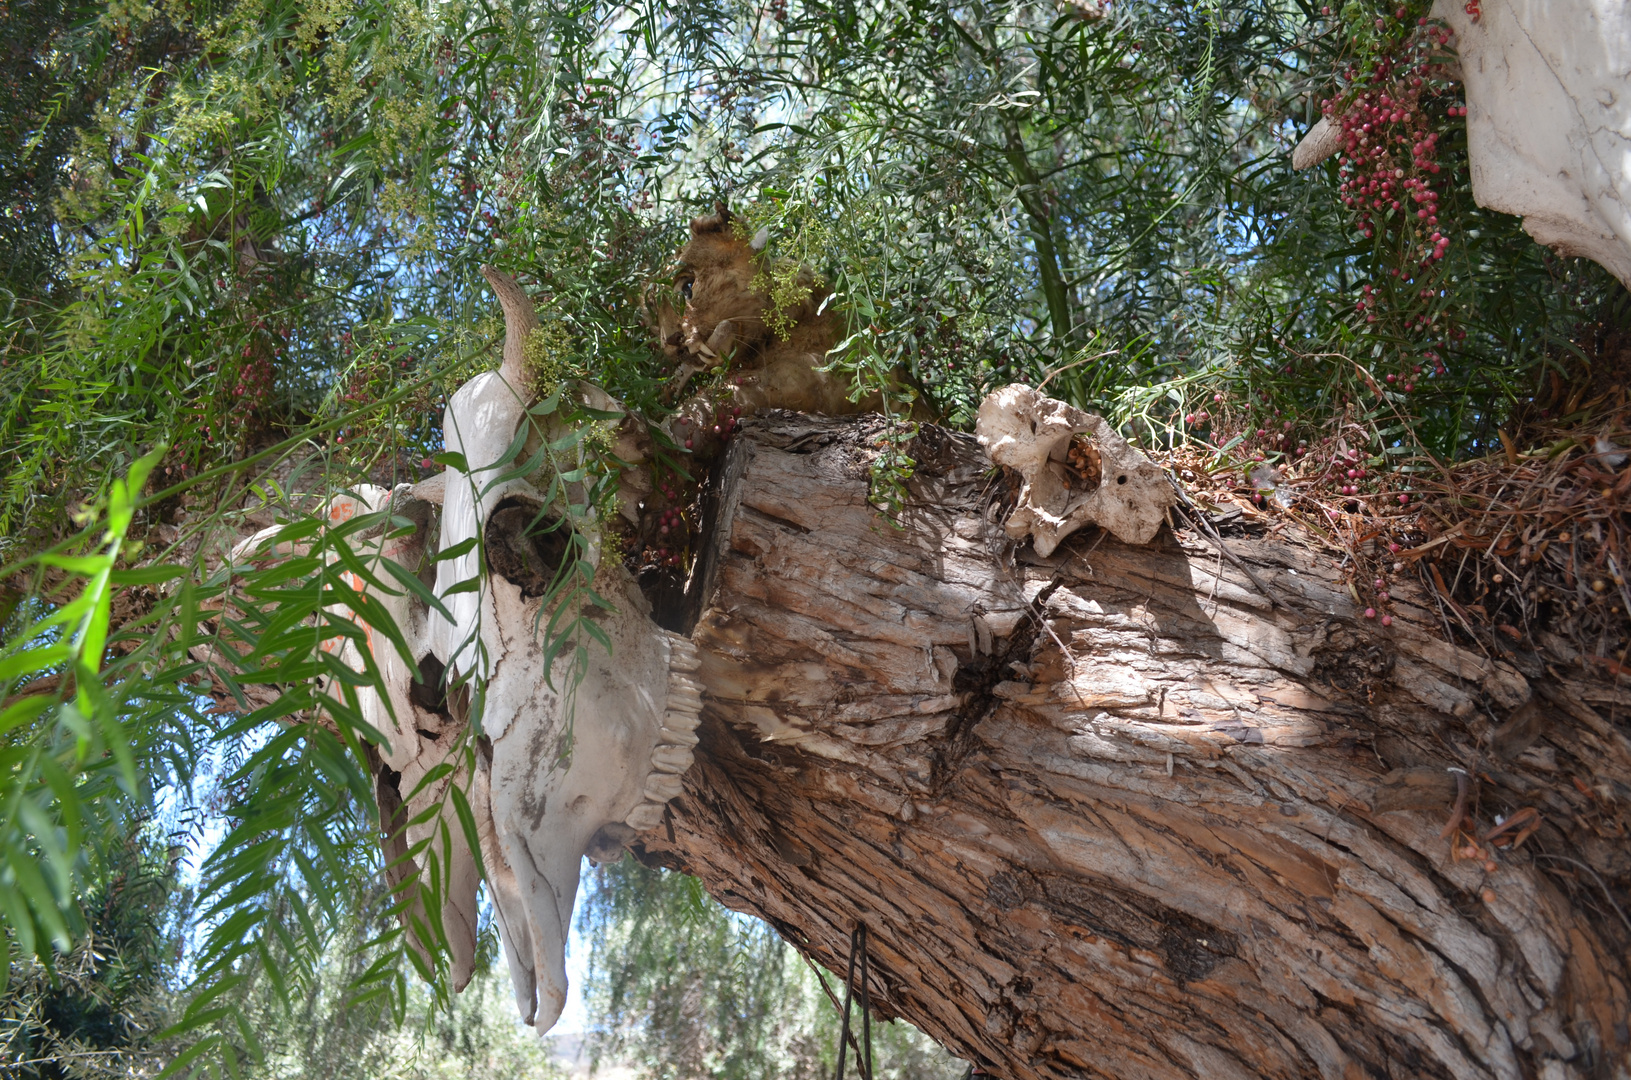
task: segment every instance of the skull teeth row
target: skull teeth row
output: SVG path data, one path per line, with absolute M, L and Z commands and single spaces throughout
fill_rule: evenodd
M 694 644 L 688 640 L 677 636 L 672 639 L 669 665 L 671 672 L 691 673 L 701 669 L 700 655 Z
M 667 802 L 683 793 L 683 775 L 694 761 L 692 749 L 699 742 L 696 733 L 702 705 L 702 686 L 693 676 L 702 666 L 696 646 L 686 639 L 671 635 L 666 709 L 657 745 L 652 754 L 651 772 L 644 786 L 644 801 L 624 819 L 630 827 L 642 833 L 662 823 Z

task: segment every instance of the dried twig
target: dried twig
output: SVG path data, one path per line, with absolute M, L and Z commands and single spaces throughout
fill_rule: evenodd
M 1598 677 L 1615 677 L 1631 651 L 1630 531 L 1625 526 L 1631 507 L 1631 408 L 1622 403 L 1613 417 L 1592 416 L 1573 428 L 1530 428 L 1523 434 L 1541 448 L 1524 454 L 1514 442 L 1507 452 L 1451 465 L 1425 455 L 1389 457 L 1387 467 L 1344 477 L 1351 467 L 1363 469 L 1342 428 L 1328 431 L 1322 455 L 1279 454 L 1272 495 L 1262 483 L 1263 455 L 1228 463 L 1220 450 L 1185 444 L 1153 455 L 1184 478 L 1174 522 L 1187 520 L 1276 605 L 1277 596 L 1226 546 L 1205 507 L 1222 506 L 1252 522 L 1274 528 L 1296 520 L 1310 532 L 1310 539 L 1334 554 L 1355 600 L 1383 619 L 1398 612 L 1392 605 L 1404 569 L 1416 565 L 1426 608 L 1438 610 L 1446 640 L 1468 642 L 1492 659 L 1520 648 L 1569 662 L 1584 658 Z
M 1272 608 L 1282 608 L 1286 606 L 1250 568 L 1228 548 L 1205 514 L 1197 509 L 1169 471 L 1167 475 L 1179 497 L 1179 507 L 1175 508 L 1178 513 L 1212 541 L 1222 555 L 1245 574 L 1256 588 L 1268 599 Z
M 1448 839 L 1460 828 L 1467 814 L 1471 786 L 1469 775 L 1466 770 L 1458 767 L 1450 767 L 1447 771 L 1454 775 L 1457 783 L 1457 797 L 1450 819 L 1441 831 L 1440 839 Z
M 1546 853 L 1535 853 L 1533 857 L 1537 859 L 1546 859 L 1555 861 L 1566 862 L 1583 869 L 1590 874 L 1601 890 L 1605 898 L 1627 928 L 1631 931 L 1631 920 L 1615 900 L 1613 895 L 1609 888 L 1597 871 L 1587 864 L 1579 860 L 1570 857 Z

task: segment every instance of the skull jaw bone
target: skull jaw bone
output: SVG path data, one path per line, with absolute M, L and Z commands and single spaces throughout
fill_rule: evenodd
M 492 654 L 498 658 L 488 685 L 487 723 L 492 753 L 483 778 L 493 841 L 482 846 L 521 1016 L 543 1033 L 553 1025 L 564 1005 L 567 986 L 564 951 L 584 855 L 605 858 L 638 830 L 658 823 L 665 801 L 680 792 L 679 773 L 659 771 L 653 762 L 683 769 L 690 764 L 689 746 L 675 747 L 674 739 L 693 735 L 698 710 L 689 707 L 692 685 L 683 669 L 693 663 L 689 643 L 663 632 L 648 620 L 632 581 L 604 626 L 613 649 L 591 653 L 588 670 L 573 689 L 567 660 L 557 661 L 552 690 L 544 678 L 543 649 L 528 631 L 537 612 L 510 583 L 495 579 Z

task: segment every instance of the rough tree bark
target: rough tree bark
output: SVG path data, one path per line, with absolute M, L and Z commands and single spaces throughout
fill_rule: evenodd
M 701 647 L 707 696 L 697 761 L 663 825 L 638 838 L 636 856 L 694 874 L 727 906 L 768 919 L 802 952 L 840 972 L 856 919 L 872 934 L 873 1002 L 1010 1080 L 1163 1077 L 1626 1077 L 1631 1056 L 1627 907 L 1630 693 L 1520 657 L 1528 672 L 1447 643 L 1429 597 L 1399 593 L 1391 628 L 1363 619 L 1332 556 L 1288 539 L 1227 539 L 1276 599 L 1272 602 L 1203 537 L 1165 528 L 1151 546 L 1130 548 L 1089 528 L 1043 560 L 1013 546 L 999 528 L 1004 486 L 972 439 L 926 427 L 914 450 L 921 464 L 899 529 L 867 505 L 869 451 L 882 419 L 826 421 L 783 414 L 758 421 L 739 436 L 713 485 L 712 535 L 686 602 L 669 603 L 665 616 Z M 1521 846 L 1452 854 L 1526 806 L 1538 810 L 1542 827 Z M 1467 770 L 1467 818 L 1446 838 L 1459 785 L 1453 767 Z

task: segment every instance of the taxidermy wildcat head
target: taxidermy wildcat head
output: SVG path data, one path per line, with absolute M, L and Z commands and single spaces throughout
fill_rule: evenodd
M 769 407 L 837 414 L 868 410 L 876 404 L 849 401 L 845 381 L 818 370 L 835 340 L 834 316 L 820 310 L 828 295 L 811 273 L 809 293 L 794 308 L 777 313 L 786 333 L 778 336 L 767 317 L 772 300 L 760 289 L 764 235 L 745 238 L 737 232 L 729 209 L 720 202 L 714 214 L 692 220 L 690 239 L 681 251 L 674 287 L 655 299 L 653 318 L 665 356 L 680 366 L 669 395 L 676 398 L 697 371 L 723 368 L 729 376 L 723 400 L 750 413 Z M 695 401 L 680 409 L 683 422 Z

